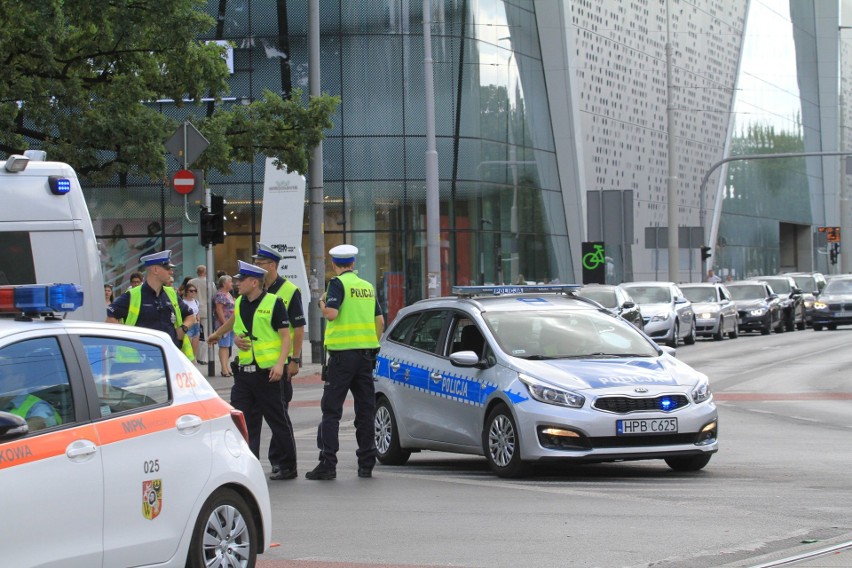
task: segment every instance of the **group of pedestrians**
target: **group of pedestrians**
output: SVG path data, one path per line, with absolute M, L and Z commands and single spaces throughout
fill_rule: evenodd
M 258 242 L 253 264 L 238 260 L 238 273 L 232 277 L 225 275 L 218 278 L 215 300 L 217 328 L 207 339 L 209 345 L 218 345 L 223 376 L 234 376 L 230 403 L 244 414 L 248 431 L 250 449 L 259 459 L 262 424 L 265 420 L 272 433 L 268 456 L 272 469 L 270 480 L 284 480 L 297 478 L 296 446 L 288 411 L 293 395 L 292 379 L 299 373 L 304 336 L 305 312 L 299 287 L 277 274 L 282 255 L 274 248 Z M 351 245 L 340 245 L 329 250 L 335 275 L 318 305 L 327 321 L 324 342 L 329 355 L 321 404 L 322 418 L 317 430 L 318 465 L 304 476 L 311 480 L 331 480 L 336 478 L 339 425 L 347 392 L 354 393 L 358 477 L 371 478 L 376 459 L 373 425 L 375 414 L 375 395 L 372 375 L 384 322 L 373 285 L 357 276 L 353 269 L 358 249 Z M 201 290 L 207 291 L 206 270 L 184 284 L 185 298 L 179 297 L 169 283 L 172 278 L 171 250 L 141 256 L 146 272 L 142 285 L 121 295 L 109 304 L 106 321 L 163 330 L 191 360 L 195 359 L 190 330 L 208 316 L 200 307 L 208 302 L 201 297 Z M 235 301 L 229 292 L 233 281 L 237 283 L 238 295 Z M 227 361 L 232 344 L 238 353 L 232 362 Z

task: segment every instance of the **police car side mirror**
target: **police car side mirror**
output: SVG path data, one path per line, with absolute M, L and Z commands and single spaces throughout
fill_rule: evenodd
M 676 357 L 676 349 L 667 345 L 659 345 L 660 349 L 665 353 L 673 357 Z
M 0 411 L 0 441 L 5 441 L 14 439 L 26 435 L 29 431 L 26 421 L 20 416 L 6 412 Z
M 479 356 L 473 351 L 461 351 L 450 354 L 450 362 L 455 366 L 462 367 L 477 367 L 480 363 Z

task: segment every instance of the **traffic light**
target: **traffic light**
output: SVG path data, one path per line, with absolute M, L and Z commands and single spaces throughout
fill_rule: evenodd
M 211 206 L 209 210 L 205 207 L 201 208 L 199 228 L 199 239 L 202 246 L 214 245 L 223 243 L 225 234 L 224 229 L 224 200 L 222 196 L 215 195 L 211 195 Z
M 701 253 L 701 261 L 705 261 L 711 257 L 712 253 L 710 252 L 711 248 L 711 247 L 705 245 L 700 247 Z
M 839 248 L 839 244 L 833 241 L 830 245 L 829 254 L 830 262 L 833 266 L 837 264 Z

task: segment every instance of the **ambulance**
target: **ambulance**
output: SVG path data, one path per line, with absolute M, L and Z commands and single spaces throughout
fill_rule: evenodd
M 82 568 L 241 566 L 250 568 L 271 543 L 271 506 L 263 468 L 248 446 L 244 415 L 225 402 L 164 332 L 95 322 L 70 321 L 61 316 L 82 308 L 82 288 L 75 284 L 0 286 L 0 509 L 3 513 L 3 566 Z
M 0 285 L 65 282 L 77 282 L 82 288 L 86 303 L 78 310 L 69 314 L 68 318 L 102 322 L 107 316 L 103 290 L 104 283 L 97 243 L 88 209 L 76 174 L 70 166 L 63 163 L 43 161 L 44 152 L 34 151 L 21 155 L 11 155 L 0 163 Z

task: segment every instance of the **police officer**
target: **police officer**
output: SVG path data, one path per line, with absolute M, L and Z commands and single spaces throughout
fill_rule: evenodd
M 319 450 L 319 464 L 305 476 L 309 480 L 330 480 L 336 478 L 339 424 L 347 392 L 351 391 L 354 399 L 358 468 L 358 477 L 371 478 L 376 458 L 374 434 L 375 408 L 375 394 L 373 380 L 373 370 L 380 337 L 384 327 L 384 321 L 373 285 L 357 276 L 353 270 L 358 249 L 351 245 L 340 245 L 330 250 L 333 269 L 337 276 L 330 281 L 324 299 L 319 299 L 319 306 L 328 323 L 325 331 L 324 344 L 329 353 L 326 381 L 321 402 L 322 420 L 318 428 L 317 443 Z
M 168 283 L 173 276 L 174 265 L 170 263 L 171 249 L 143 256 L 139 259 L 146 268 L 145 279 L 141 285 L 131 288 L 108 306 L 106 323 L 123 323 L 127 325 L 147 328 L 165 332 L 190 360 L 195 360 L 190 341 L 186 334 L 189 328 L 195 323 L 196 319 L 190 308 L 178 297 L 176 292 Z
M 232 278 L 238 281 L 239 296 L 236 301 L 233 316 L 218 329 L 208 337 L 208 343 L 216 343 L 222 336 L 233 329 L 235 336 L 249 340 L 238 345 L 238 361 L 234 366 L 234 383 L 231 393 L 231 404 L 244 413 L 247 424 L 250 450 L 259 458 L 262 419 L 266 420 L 274 437 L 281 441 L 283 454 L 278 464 L 280 474 L 273 479 L 292 479 L 297 476 L 295 444 L 290 444 L 293 440 L 292 427 L 282 399 L 281 382 L 285 377 L 285 369 L 290 348 L 289 324 L 284 303 L 278 296 L 265 292 L 262 284 L 266 274 L 266 270 L 239 260 L 239 273 Z
M 297 285 L 278 274 L 278 266 L 283 257 L 277 250 L 268 245 L 258 242 L 256 252 L 253 258 L 257 266 L 267 271 L 264 281 L 264 287 L 268 293 L 277 295 L 282 299 L 287 309 L 289 325 L 290 349 L 286 376 L 281 382 L 284 407 L 287 411 L 293 396 L 292 378 L 298 374 L 301 362 L 301 352 L 304 340 L 305 319 L 300 291 Z M 273 435 L 270 445 L 268 455 L 272 468 L 271 480 L 282 479 L 283 474 L 278 465 L 290 450 L 295 452 L 295 439 L 283 442 Z M 239 342 L 244 340 L 237 339 L 238 349 Z M 290 429 L 292 435 L 292 423 Z

